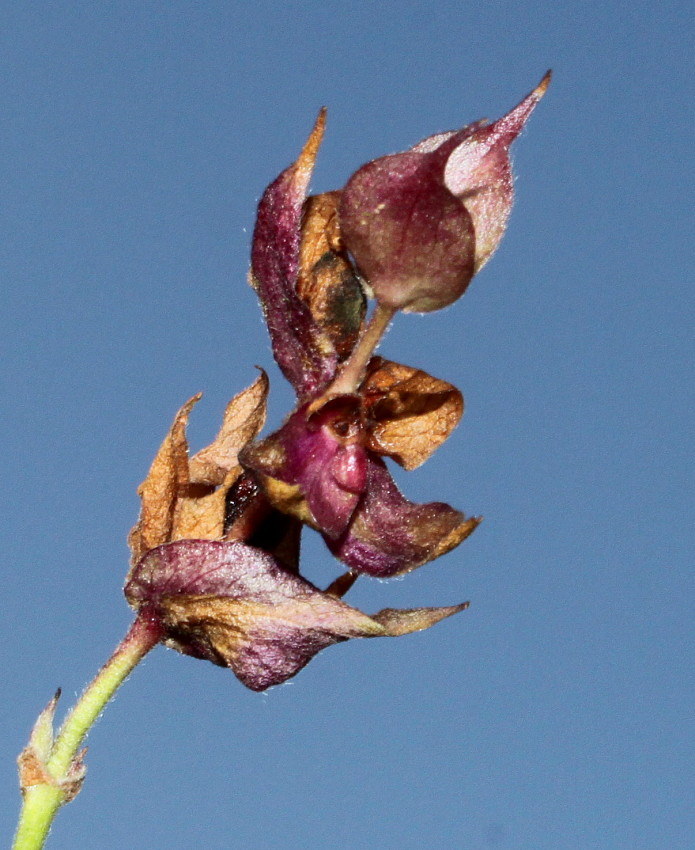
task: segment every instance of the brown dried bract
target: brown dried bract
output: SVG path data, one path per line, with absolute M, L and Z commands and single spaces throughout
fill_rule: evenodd
M 328 335 L 340 359 L 347 357 L 353 349 L 365 316 L 366 302 L 359 279 L 342 248 L 337 213 L 340 192 L 334 191 L 307 198 L 303 212 L 298 275 L 296 287 L 297 294 L 308 307 L 314 319 Z
M 60 693 L 60 688 L 39 715 L 32 729 L 27 746 L 22 750 L 17 759 L 20 791 L 23 795 L 31 786 L 46 785 L 60 789 L 63 803 L 68 802 L 76 796 L 82 785 L 86 772 L 84 761 L 86 747 L 79 751 L 73 758 L 64 774 L 60 776 L 55 775 L 46 767 L 53 750 L 54 738 L 53 725 L 55 712 Z
M 420 370 L 373 356 L 362 389 L 367 417 L 371 422 L 368 432 L 368 448 L 382 455 L 389 456 L 406 469 L 410 470 L 422 464 L 446 439 L 459 422 L 463 412 L 463 397 L 457 388 Z
M 259 433 L 265 423 L 266 411 L 266 402 L 269 386 L 266 374 L 261 369 L 261 373 L 252 385 L 238 394 L 230 401 L 225 410 L 221 429 L 212 444 L 196 453 L 190 460 L 190 476 L 192 482 L 203 482 L 207 484 L 222 484 L 231 468 L 238 466 L 238 454 L 242 447 Z
M 200 393 L 188 400 L 179 411 L 157 453 L 146 478 L 137 490 L 141 500 L 141 511 L 138 521 L 131 531 L 128 539 L 134 565 L 150 549 L 173 540 L 191 537 L 209 539 L 222 538 L 224 531 L 226 494 L 242 472 L 237 456 L 245 444 L 257 435 L 264 423 L 268 382 L 266 374 L 262 372 L 253 384 L 233 398 L 227 406 L 219 433 L 211 444 L 189 459 L 186 426 L 191 409 L 200 398 Z
M 28 788 L 33 786 L 42 784 L 47 785 L 55 785 L 55 779 L 48 773 L 43 762 L 31 747 L 27 747 L 20 752 L 17 760 L 20 790 L 23 792 Z

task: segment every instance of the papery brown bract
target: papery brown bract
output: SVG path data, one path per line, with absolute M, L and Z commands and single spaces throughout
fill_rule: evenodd
M 341 192 L 335 191 L 307 197 L 302 214 L 299 262 L 295 291 L 308 308 L 313 319 L 332 341 L 339 362 L 349 356 L 363 327 L 366 309 L 366 300 L 361 283 L 343 248 L 338 221 L 337 209 Z
M 364 418 L 369 424 L 366 435 L 366 447 L 378 454 L 390 457 L 407 470 L 418 468 L 443 443 L 458 424 L 463 412 L 463 397 L 457 388 L 418 369 L 374 356 L 369 363 L 360 391 L 364 406 Z
M 423 629 L 466 608 L 468 603 L 453 606 L 404 610 L 386 609 L 370 617 L 344 603 L 334 593 L 322 592 L 304 579 L 283 569 L 282 565 L 267 553 L 243 543 L 202 540 L 182 540 L 161 546 L 147 553 L 131 572 L 125 591 L 129 604 L 137 610 L 146 609 L 148 616 L 157 620 L 165 635 L 163 642 L 182 653 L 230 667 L 243 684 L 256 692 L 284 682 L 305 666 L 317 652 L 331 645 L 351 638 L 397 636 Z
M 431 136 L 406 152 L 379 158 L 361 167 L 349 180 L 342 193 L 339 208 L 339 222 L 343 242 L 380 305 L 409 312 L 427 312 L 447 306 L 462 295 L 473 276 L 490 257 L 502 237 L 512 204 L 513 192 L 509 148 L 549 84 L 550 72 L 520 104 L 495 123 L 477 122 L 458 131 Z
M 262 372 L 253 384 L 230 401 L 225 411 L 221 428 L 213 443 L 189 459 L 186 427 L 190 411 L 200 398 L 200 393 L 188 400 L 178 412 L 153 461 L 147 476 L 138 489 L 141 502 L 140 516 L 128 539 L 132 554 L 132 563 L 136 563 L 147 551 L 172 540 L 190 537 L 215 539 L 224 536 L 227 495 L 233 484 L 242 473 L 238 458 L 239 452 L 260 430 L 264 424 L 268 386 L 267 376 Z

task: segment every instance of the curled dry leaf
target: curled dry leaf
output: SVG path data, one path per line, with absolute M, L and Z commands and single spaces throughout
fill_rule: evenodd
M 378 454 L 389 456 L 406 469 L 410 470 L 422 464 L 448 437 L 459 421 L 463 412 L 463 397 L 457 388 L 420 370 L 373 356 L 361 392 L 363 396 L 366 415 L 371 422 L 367 434 L 367 447 Z
M 212 443 L 195 454 L 190 461 L 190 481 L 217 485 L 223 483 L 230 470 L 238 465 L 238 455 L 242 447 L 259 433 L 265 423 L 266 413 L 266 402 L 269 386 L 267 375 L 260 369 L 260 374 L 252 385 L 235 396 L 228 404 L 224 412 L 222 425 L 218 434 Z
M 186 427 L 190 411 L 201 395 L 194 396 L 180 409 L 157 453 L 146 478 L 137 490 L 141 500 L 140 516 L 128 539 L 132 554 L 132 563 L 136 563 L 147 551 L 171 540 L 193 537 L 209 539 L 221 538 L 224 533 L 226 494 L 242 472 L 237 457 L 245 444 L 257 434 L 264 424 L 268 381 L 263 371 L 255 382 L 232 399 L 226 408 L 221 429 L 213 442 L 189 460 Z
M 137 490 L 142 503 L 138 521 L 129 534 L 128 543 L 131 549 L 133 563 L 137 560 L 148 550 L 171 538 L 175 505 L 179 490 L 188 483 L 188 447 L 185 432 L 188 416 L 195 403 L 202 397 L 199 393 L 186 402 L 179 410 L 152 463 L 147 476 Z
M 296 292 L 309 309 L 314 319 L 330 338 L 340 359 L 347 357 L 353 349 L 364 320 L 366 309 L 366 300 L 358 277 L 342 248 L 337 213 L 340 192 L 334 191 L 306 198 L 302 220 L 299 265 Z

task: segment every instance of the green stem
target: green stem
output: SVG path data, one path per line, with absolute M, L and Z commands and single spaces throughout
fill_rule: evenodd
M 363 333 L 348 360 L 344 363 L 335 380 L 328 388 L 326 395 L 335 395 L 355 392 L 362 380 L 369 360 L 397 310 L 378 303 Z
M 84 691 L 63 722 L 44 767 L 56 783 L 32 785 L 24 789 L 22 807 L 12 850 L 41 850 L 56 812 L 65 800 L 64 791 L 60 783 L 68 778 L 68 772 L 88 731 L 116 690 L 136 665 L 158 642 L 161 637 L 161 629 L 144 608 L 138 615 L 125 636 L 112 655 Z

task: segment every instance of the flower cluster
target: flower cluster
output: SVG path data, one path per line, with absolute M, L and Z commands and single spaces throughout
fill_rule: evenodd
M 124 588 L 129 605 L 158 621 L 168 647 L 230 668 L 249 689 L 261 690 L 290 678 L 322 648 L 353 637 L 396 636 L 423 629 L 465 608 L 467 603 L 447 607 L 381 611 L 369 616 L 347 605 L 341 598 L 360 574 L 385 578 L 405 573 L 453 549 L 475 529 L 479 521 L 441 502 L 414 504 L 399 492 L 388 469 L 386 458 L 409 470 L 421 465 L 455 428 L 463 411 L 463 397 L 455 387 L 420 370 L 374 355 L 381 337 L 398 311 L 429 312 L 449 305 L 460 296 L 500 242 L 513 201 L 509 148 L 550 82 L 547 74 L 537 88 L 497 122 L 479 121 L 460 130 L 429 137 L 407 151 L 377 159 L 361 167 L 341 190 L 307 198 L 308 184 L 325 125 L 322 111 L 296 162 L 280 174 L 261 196 L 253 238 L 250 279 L 262 306 L 277 363 L 297 395 L 297 405 L 279 429 L 260 440 L 269 382 L 263 373 L 228 405 L 220 432 L 211 445 L 189 458 L 185 430 L 195 396 L 180 409 L 139 491 L 142 502 L 140 517 L 129 538 L 134 560 Z M 303 525 L 316 529 L 348 571 L 322 592 L 299 574 L 299 541 Z M 368 297 L 376 302 L 368 318 Z

